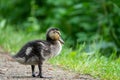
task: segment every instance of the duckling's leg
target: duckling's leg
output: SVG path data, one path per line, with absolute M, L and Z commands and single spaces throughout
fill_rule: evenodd
M 32 72 L 32 76 L 35 77 L 36 77 L 34 71 L 35 65 L 31 65 Z
M 42 63 L 40 63 L 39 65 L 38 63 L 39 72 L 38 76 L 41 78 L 45 78 L 42 76 Z

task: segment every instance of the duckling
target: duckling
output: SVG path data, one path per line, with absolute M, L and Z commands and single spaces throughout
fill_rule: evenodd
M 37 40 L 31 41 L 25 44 L 20 50 L 13 58 L 18 62 L 22 64 L 29 65 L 31 65 L 32 75 L 34 77 L 36 77 L 34 70 L 35 69 L 35 65 L 38 65 L 39 70 L 39 74 L 36 76 L 40 76 L 38 77 L 43 78 L 42 73 L 42 66 L 43 62 L 55 56 L 59 55 L 62 49 L 62 45 L 64 42 L 61 37 L 61 33 L 60 33 L 59 29 L 55 28 L 52 28 L 48 29 L 48 30 L 46 34 L 46 40 Z

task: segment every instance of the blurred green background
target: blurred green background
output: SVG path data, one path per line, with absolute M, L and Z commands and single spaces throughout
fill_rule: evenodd
M 46 30 L 50 27 L 55 27 L 60 28 L 61 32 L 62 32 L 62 36 L 65 42 L 65 47 L 66 50 L 63 50 L 63 56 L 67 55 L 67 50 L 71 50 L 69 53 L 72 55 L 68 56 L 73 59 L 78 61 L 80 59 L 83 64 L 79 64 L 79 66 L 81 65 L 84 69 L 84 65 L 83 65 L 85 61 L 90 59 L 92 59 L 84 56 L 77 58 L 75 57 L 79 57 L 74 55 L 80 55 L 77 53 L 84 53 L 82 52 L 89 53 L 96 53 L 97 55 L 101 55 L 103 56 L 96 61 L 96 62 L 101 64 L 100 68 L 105 65 L 116 65 L 118 66 L 114 67 L 104 67 L 107 69 L 109 68 L 108 73 L 106 73 L 107 77 L 106 77 L 102 75 L 103 73 L 104 72 L 99 73 L 103 76 L 101 77 L 111 80 L 114 76 L 114 80 L 120 79 L 118 77 L 118 72 L 120 71 L 119 64 L 117 65 L 116 63 L 120 63 L 120 60 L 114 62 L 110 61 L 111 63 L 104 62 L 110 60 L 106 60 L 112 56 L 113 61 L 115 59 L 119 59 L 120 51 L 120 1 L 118 0 L 0 0 L 0 45 L 12 52 L 17 52 L 18 50 L 22 45 L 30 40 L 45 38 L 45 34 Z M 115 70 L 116 74 L 115 73 L 116 77 L 114 75 L 112 76 L 112 72 L 110 72 L 111 68 Z M 88 70 L 92 69 L 93 65 L 92 60 L 91 62 L 91 66 Z M 87 73 L 91 73 L 91 71 L 82 71 Z M 66 60 L 65 59 L 64 64 L 68 64 Z M 58 57 L 58 61 L 59 60 L 64 58 Z M 71 67 L 77 70 L 76 67 Z M 107 56 L 107 59 L 102 57 L 105 56 L 106 58 Z M 77 61 L 75 65 L 78 65 Z M 93 73 L 94 76 L 97 73 Z M 54 60 L 51 62 L 55 63 Z M 101 71 L 101 70 L 98 70 L 98 72 Z M 94 55 L 94 59 L 96 58 Z M 110 73 L 109 75 L 107 74 Z
M 96 43 L 96 49 L 98 49 L 102 51 L 104 54 L 104 52 L 110 54 L 115 48 L 117 51 L 119 55 L 120 51 L 120 21 L 120 10 L 119 5 L 120 7 L 120 1 L 118 0 L 99 0 L 101 1 L 95 0 L 54 0 L 56 1 L 50 0 L 0 0 L 0 28 L 5 28 L 6 24 L 9 24 L 14 25 L 16 26 L 12 26 L 17 30 L 23 30 L 26 32 L 36 32 L 40 33 L 41 32 L 45 32 L 48 27 L 54 26 L 60 28 L 62 31 L 64 36 L 63 37 L 66 41 L 67 42 L 66 44 L 73 48 L 77 47 L 75 45 L 79 43 L 84 43 L 85 41 L 88 45 L 88 48 L 90 44 Z

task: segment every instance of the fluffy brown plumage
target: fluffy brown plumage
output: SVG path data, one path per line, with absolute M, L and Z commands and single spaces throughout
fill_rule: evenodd
M 22 64 L 29 65 L 31 65 L 32 72 L 32 76 L 35 77 L 35 75 L 34 71 L 35 65 L 38 65 L 39 71 L 39 75 L 37 75 L 41 77 L 39 78 L 43 78 L 42 73 L 42 68 L 41 68 L 44 61 L 50 58 L 59 54 L 62 48 L 62 44 L 65 42 L 61 39 L 61 34 L 59 30 L 56 28 L 52 28 L 48 29 L 48 30 L 46 34 L 46 40 L 36 40 L 29 42 L 22 47 L 21 49 L 13 58 L 17 61 Z

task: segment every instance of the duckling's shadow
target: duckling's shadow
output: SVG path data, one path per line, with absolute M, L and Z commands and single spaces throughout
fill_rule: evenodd
M 12 78 L 39 78 L 41 77 L 37 77 L 27 76 L 12 76 Z M 45 77 L 42 79 L 53 79 L 53 77 Z

